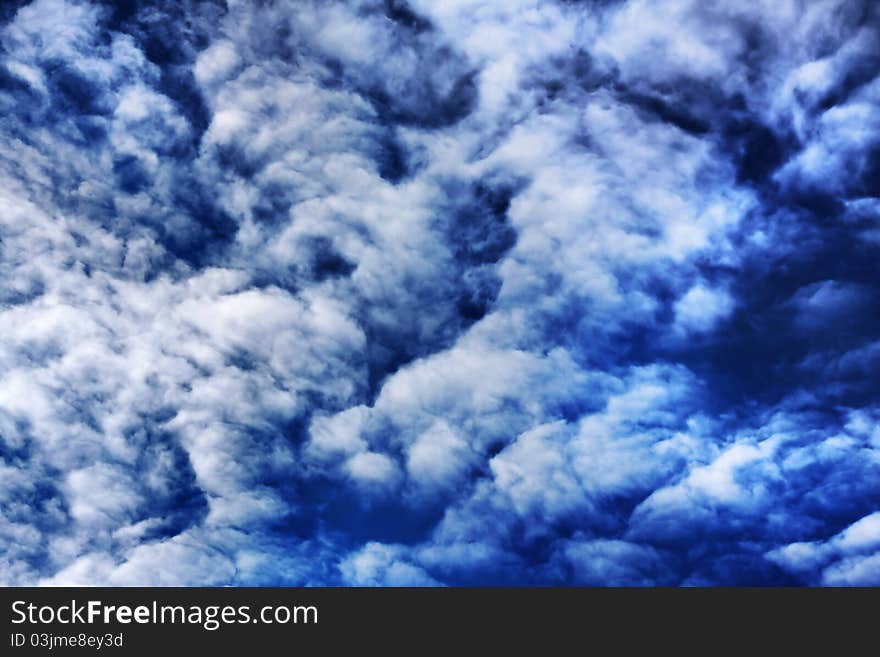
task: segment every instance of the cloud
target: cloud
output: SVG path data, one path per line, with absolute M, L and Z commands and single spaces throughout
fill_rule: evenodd
M 792 570 L 811 573 L 819 569 L 821 578 L 818 583 L 834 586 L 847 586 L 871 585 L 876 581 L 880 544 L 880 514 L 874 513 L 857 521 L 839 533 L 825 541 L 793 543 L 776 549 L 769 554 L 769 558 Z
M 827 0 L 800 9 L 789 3 L 608 2 L 456 2 L 104 3 L 87 0 L 37 0 L 0 13 L 0 497 L 0 581 L 9 584 L 317 585 L 556 584 L 612 585 L 877 584 L 876 507 L 880 485 L 876 368 L 880 331 L 877 313 L 878 21 L 873 3 Z
M 391 546 L 381 545 L 377 543 L 368 543 L 361 550 L 345 559 L 340 566 L 345 582 L 351 586 L 435 586 L 439 584 L 429 576 L 421 569 L 399 558 L 400 551 L 395 549 Z
M 662 585 L 665 579 L 663 571 L 664 567 L 663 559 L 652 549 L 615 540 L 570 541 L 565 544 L 563 550 L 567 562 L 573 569 L 572 583 L 585 586 L 641 586 Z
M 713 290 L 697 284 L 686 292 L 675 304 L 675 314 L 676 328 L 685 333 L 689 332 L 702 333 L 713 329 L 716 323 L 730 315 L 733 309 L 733 299 L 723 290 Z

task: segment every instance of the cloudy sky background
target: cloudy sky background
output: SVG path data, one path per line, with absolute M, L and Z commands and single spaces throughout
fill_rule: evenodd
M 142 585 L 365 585 L 584 584 L 589 585 L 880 584 L 880 4 L 853 0 L 556 2 L 552 0 L 120 2 L 35 0 L 0 7 L 0 583 Z

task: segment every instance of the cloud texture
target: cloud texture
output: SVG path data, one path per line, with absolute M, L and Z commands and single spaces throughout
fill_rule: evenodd
M 114 2 L 36 0 L 3 4 L 0 15 L 0 582 L 7 584 L 205 585 L 585 585 L 880 585 L 880 28 L 878 4 L 851 0 L 761 2 L 477 0 Z

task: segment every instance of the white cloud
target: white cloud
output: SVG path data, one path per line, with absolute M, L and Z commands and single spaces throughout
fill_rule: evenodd
M 466 441 L 461 437 L 445 422 L 440 420 L 418 436 L 409 448 L 407 456 L 407 471 L 417 486 L 431 489 L 450 490 L 465 479 L 469 465 L 475 460 L 474 455 L 469 449 Z
M 439 584 L 421 568 L 410 563 L 401 558 L 402 550 L 394 546 L 371 542 L 342 561 L 340 569 L 347 584 L 353 586 L 435 586 Z
M 870 515 L 830 539 L 813 540 L 834 503 L 859 496 L 846 473 L 875 474 L 878 434 L 872 409 L 844 409 L 849 425 L 832 431 L 789 409 L 810 396 L 784 395 L 776 416 L 710 405 L 704 382 L 675 360 L 694 335 L 711 335 L 740 307 L 730 280 L 752 249 L 772 251 L 775 234 L 755 231 L 745 248 L 738 234 L 763 217 L 762 194 L 741 181 L 728 133 L 753 122 L 800 139 L 774 178 L 782 191 L 813 184 L 840 195 L 868 172 L 876 120 L 877 80 L 854 83 L 833 106 L 820 107 L 877 41 L 844 2 L 753 4 L 661 3 L 411 2 L 430 30 L 395 23 L 379 1 L 231 4 L 227 15 L 199 13 L 166 25 L 159 6 L 141 29 L 168 29 L 169 66 L 136 35 L 107 31 L 108 10 L 60 0 L 39 0 L 19 10 L 0 35 L 11 83 L 0 92 L 0 439 L 14 466 L 0 465 L 0 493 L 9 516 L 0 521 L 0 580 L 6 583 L 215 584 L 266 582 L 422 585 L 486 578 L 633 584 L 702 581 L 700 572 L 665 573 L 666 555 L 657 545 L 683 539 L 723 544 L 730 532 L 749 533 L 751 553 L 821 583 L 876 582 L 876 524 Z M 870 289 L 823 272 L 778 307 L 814 335 L 868 307 Z M 368 511 L 377 500 L 414 516 L 430 506 L 431 522 L 406 544 L 368 540 L 353 546 L 345 513 L 321 514 L 349 495 Z M 864 379 L 877 349 L 873 338 L 833 361 L 841 373 Z M 866 248 L 872 244 L 872 206 L 862 198 L 848 207 Z M 319 529 L 309 539 L 274 533 L 299 522 Z M 719 116 L 716 103 L 737 105 L 730 117 Z M 764 48 L 752 54 L 745 25 Z M 807 492 L 812 475 L 828 480 Z
M 796 572 L 810 572 L 818 569 L 821 573 L 820 584 L 828 586 L 848 586 L 871 585 L 876 581 L 880 564 L 880 513 L 874 513 L 860 519 L 834 536 L 825 541 L 793 543 L 773 550 L 767 554 L 768 558 L 786 568 Z
M 721 321 L 727 318 L 733 312 L 735 301 L 724 289 L 714 289 L 699 283 L 689 289 L 675 304 L 675 328 L 683 334 L 694 333 L 704 333 L 711 330 Z

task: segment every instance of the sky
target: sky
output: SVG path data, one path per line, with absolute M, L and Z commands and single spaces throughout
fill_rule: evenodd
M 866 0 L 657 1 L 458 0 L 136 1 L 14 0 L 0 4 L 0 585 L 603 586 L 880 585 L 880 4 Z

